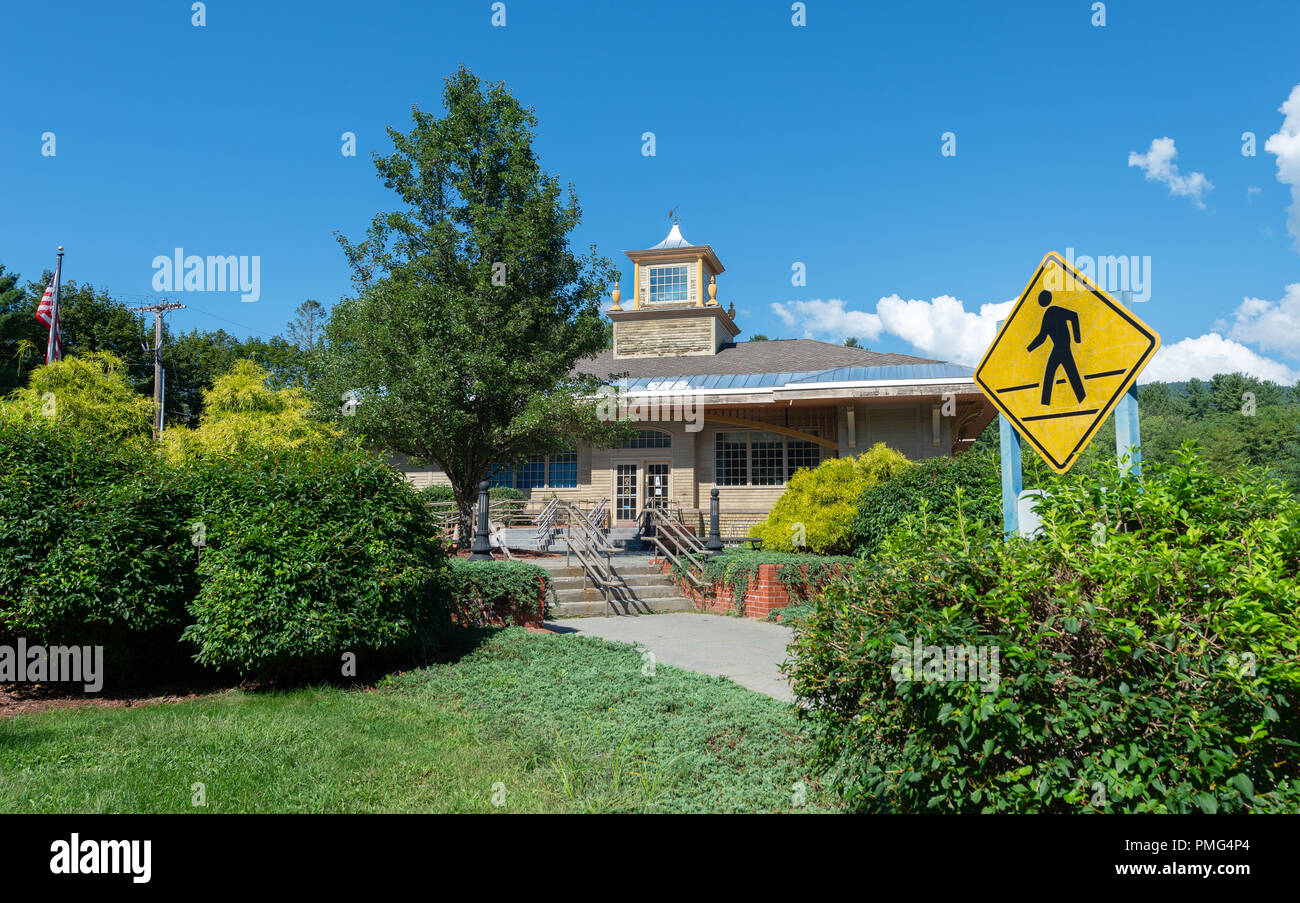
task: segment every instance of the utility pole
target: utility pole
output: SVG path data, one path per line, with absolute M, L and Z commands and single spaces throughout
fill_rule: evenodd
M 138 311 L 155 313 L 154 372 L 154 390 L 155 418 L 153 430 L 153 439 L 158 440 L 163 430 L 163 388 L 161 358 L 162 330 L 162 318 L 165 313 L 174 310 L 183 309 L 187 306 L 165 300 L 157 304 L 147 305 L 131 308 Z

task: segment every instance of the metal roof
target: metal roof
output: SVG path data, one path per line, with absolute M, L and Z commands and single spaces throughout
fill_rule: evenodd
M 710 374 L 674 377 L 657 376 L 632 378 L 617 382 L 622 391 L 647 392 L 676 392 L 723 389 L 752 389 L 773 388 L 793 384 L 827 382 L 870 382 L 874 381 L 896 383 L 935 379 L 969 379 L 973 377 L 973 369 L 947 363 L 913 364 L 867 367 L 844 367 L 818 371 L 801 371 L 751 374 Z
M 694 247 L 682 235 L 677 224 L 674 223 L 667 237 L 659 243 L 653 246 L 648 250 L 657 250 Z
M 911 364 L 869 367 L 851 366 L 825 370 L 804 379 L 790 381 L 795 382 L 849 382 L 872 381 L 906 381 L 926 379 L 943 379 L 947 378 L 962 379 L 973 378 L 974 369 L 945 362 L 940 363 Z

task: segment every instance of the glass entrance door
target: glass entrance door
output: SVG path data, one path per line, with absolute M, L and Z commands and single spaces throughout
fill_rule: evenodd
M 634 522 L 637 514 L 637 464 L 618 464 L 616 468 L 615 491 L 615 520 L 626 524 Z
M 665 462 L 647 462 L 644 466 L 645 481 L 643 498 L 645 507 L 667 508 L 669 501 L 669 464 Z

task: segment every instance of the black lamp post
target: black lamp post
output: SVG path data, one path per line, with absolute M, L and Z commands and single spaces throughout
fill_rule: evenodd
M 719 519 L 719 489 L 715 487 L 710 490 L 710 532 L 705 545 L 706 549 L 712 554 L 720 553 L 723 549 L 723 544 L 720 536 Z
M 474 561 L 489 561 L 494 560 L 491 550 L 488 521 L 489 515 L 489 481 L 480 482 L 477 510 L 477 530 L 472 544 L 469 560 Z

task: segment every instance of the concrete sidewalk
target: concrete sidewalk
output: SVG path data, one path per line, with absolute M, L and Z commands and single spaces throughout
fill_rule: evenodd
M 657 662 L 712 675 L 726 676 L 745 687 L 785 701 L 793 701 L 793 695 L 778 666 L 786 660 L 786 647 L 793 639 L 793 630 L 780 625 L 748 619 L 704 614 L 681 613 L 632 616 L 577 618 L 546 622 L 546 627 L 560 634 L 586 635 L 641 645 L 653 653 Z

